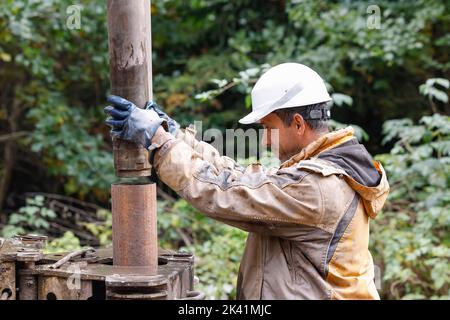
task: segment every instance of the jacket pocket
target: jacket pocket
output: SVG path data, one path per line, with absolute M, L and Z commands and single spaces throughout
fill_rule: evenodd
M 303 278 L 300 273 L 296 262 L 294 258 L 293 250 L 294 250 L 293 246 L 291 241 L 282 239 L 280 239 L 280 244 L 289 272 L 291 279 L 292 282 L 299 284 L 303 282 Z

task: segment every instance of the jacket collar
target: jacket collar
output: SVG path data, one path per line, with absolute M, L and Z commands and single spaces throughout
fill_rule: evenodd
M 333 148 L 350 140 L 354 138 L 354 129 L 350 126 L 345 128 L 325 134 L 314 141 L 304 148 L 298 153 L 287 160 L 281 164 L 280 168 L 285 168 L 294 165 L 300 161 L 312 158 L 322 152 Z

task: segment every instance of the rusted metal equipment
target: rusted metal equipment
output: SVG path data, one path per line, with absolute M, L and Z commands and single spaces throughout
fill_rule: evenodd
M 111 86 L 113 94 L 121 96 L 142 107 L 152 98 L 151 34 L 151 8 L 149 0 L 124 1 L 120 0 L 108 0 L 107 4 Z M 147 266 L 150 273 L 156 273 L 157 263 L 156 201 L 156 188 L 154 184 L 122 183 L 112 185 L 111 189 L 112 197 L 113 228 L 114 265 L 121 266 Z M 119 139 L 114 139 L 113 146 L 115 171 L 118 177 L 139 177 L 152 175 L 148 152 L 145 148 Z
M 151 28 L 150 0 L 135 0 L 131 1 L 117 0 L 107 0 L 107 6 L 111 88 L 113 94 L 118 95 L 131 101 L 139 107 L 143 108 L 152 97 Z M 138 177 L 151 175 L 151 168 L 147 150 L 140 146 L 116 138 L 113 142 L 114 162 L 117 177 Z
M 203 294 L 193 291 L 194 283 L 193 257 L 191 253 L 178 252 L 171 252 L 160 249 L 156 274 L 150 274 L 148 267 L 131 267 L 113 266 L 112 261 L 112 249 L 99 249 L 95 250 L 91 248 L 73 253 L 63 254 L 43 254 L 42 249 L 46 241 L 45 237 L 35 236 L 28 237 L 17 237 L 5 240 L 0 247 L 0 300 L 83 300 L 92 299 L 149 300 L 186 299 L 191 300 L 204 298 Z
M 121 184 L 112 185 L 113 238 L 113 251 L 114 265 L 121 266 L 147 266 L 150 273 L 156 273 L 156 269 L 158 264 L 158 252 L 156 226 L 156 184 L 135 184 L 131 185 Z

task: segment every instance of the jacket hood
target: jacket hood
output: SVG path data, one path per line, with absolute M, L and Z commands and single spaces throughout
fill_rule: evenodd
M 389 186 L 385 172 L 381 164 L 373 159 L 364 146 L 357 141 L 353 134 L 354 130 L 351 126 L 347 128 L 328 133 L 310 144 L 299 153 L 283 164 L 282 167 L 291 165 L 302 160 L 311 159 L 318 159 L 319 161 L 327 163 L 345 173 L 345 177 L 347 182 L 361 197 L 367 213 L 371 218 L 375 218 L 385 203 L 389 190 Z
M 331 162 L 336 166 L 342 169 L 352 178 L 360 184 L 367 187 L 372 187 L 376 186 L 380 183 L 382 175 L 376 168 L 372 158 L 366 149 L 362 144 L 359 144 L 356 138 L 352 138 L 352 139 L 331 149 L 318 154 L 318 158 Z
M 363 203 L 367 213 L 373 220 L 381 210 L 386 200 L 389 190 L 389 186 L 385 172 L 380 163 L 376 161 L 374 161 L 364 146 L 358 142 L 356 138 L 354 138 L 333 148 L 318 154 L 318 158 L 330 162 L 335 166 L 345 171 L 347 175 L 346 179 L 348 184 L 362 197 Z

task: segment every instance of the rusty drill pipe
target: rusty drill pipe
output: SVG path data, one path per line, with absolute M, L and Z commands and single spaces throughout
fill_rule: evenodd
M 133 102 L 139 107 L 144 107 L 146 102 L 152 99 L 151 30 L 150 0 L 108 0 L 107 5 L 111 87 L 113 94 L 123 97 Z M 152 184 L 114 184 L 112 188 L 113 242 L 113 264 L 119 266 L 145 266 L 152 272 L 156 272 L 158 260 L 156 222 L 156 186 Z M 118 177 L 146 177 L 151 175 L 151 168 L 148 152 L 144 147 L 119 139 L 114 139 L 113 143 L 114 161 L 115 172 Z
M 147 266 L 150 273 L 155 273 L 158 265 L 158 251 L 156 225 L 157 212 L 156 205 L 156 184 L 137 184 L 133 185 L 119 184 L 112 184 L 112 196 L 113 234 L 113 259 L 114 265 L 121 266 Z
M 139 107 L 143 108 L 148 100 L 152 100 L 151 27 L 150 0 L 108 0 L 107 5 L 109 54 L 110 58 L 110 73 L 112 94 L 120 96 L 133 102 Z M 117 177 L 139 177 L 152 175 L 148 152 L 144 147 L 119 139 L 113 140 L 114 165 Z

